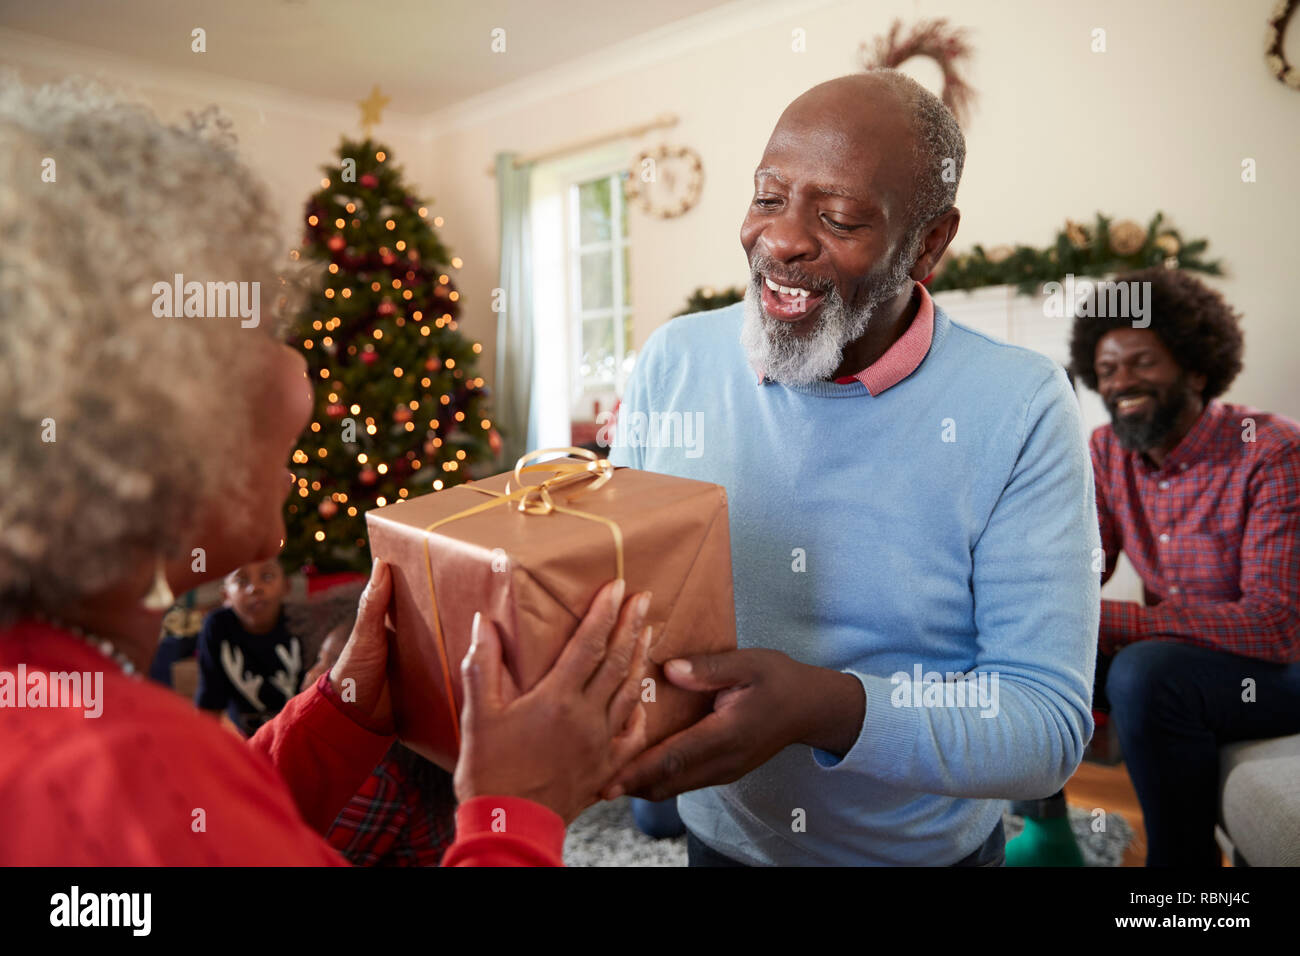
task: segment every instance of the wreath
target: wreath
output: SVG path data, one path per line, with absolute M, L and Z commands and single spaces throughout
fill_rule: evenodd
M 860 54 L 864 69 L 895 68 L 915 56 L 929 57 L 939 65 L 943 75 L 944 84 L 941 100 L 952 112 L 960 124 L 964 124 L 975 98 L 974 90 L 966 83 L 958 69 L 971 57 L 972 50 L 967 41 L 967 32 L 965 28 L 950 26 L 946 18 L 918 22 L 906 36 L 902 35 L 903 23 L 895 19 L 887 34 L 874 39 L 874 50 L 869 50 L 866 42 L 860 45 Z
M 1278 0 L 1268 23 L 1266 54 L 1266 61 L 1275 78 L 1293 89 L 1300 89 L 1300 69 L 1292 66 L 1287 63 L 1283 49 L 1283 40 L 1287 24 L 1294 13 L 1300 0 Z

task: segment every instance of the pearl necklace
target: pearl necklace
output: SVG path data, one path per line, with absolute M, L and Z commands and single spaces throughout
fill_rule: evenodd
M 45 614 L 34 615 L 54 628 L 73 635 L 117 664 L 125 674 L 138 680 L 143 676 L 138 672 L 135 663 L 125 654 L 118 650 L 110 640 L 102 638 L 77 626 L 66 623 Z

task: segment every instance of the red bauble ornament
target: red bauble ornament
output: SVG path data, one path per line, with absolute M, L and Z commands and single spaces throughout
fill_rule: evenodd
M 381 260 L 385 265 L 392 266 L 396 261 L 396 257 L 390 252 L 386 252 L 381 255 Z
M 361 176 L 359 180 L 360 185 L 369 189 L 375 189 L 378 185 L 378 179 L 373 173 L 366 173 Z
M 503 446 L 503 441 L 498 431 L 494 428 L 490 430 L 488 438 L 490 447 L 494 454 L 500 454 Z
M 426 456 L 435 456 L 437 449 L 432 440 L 426 440 L 423 445 L 423 449 Z
M 337 514 L 338 510 L 338 506 L 333 500 L 325 499 L 318 504 L 318 511 L 323 519 L 329 520 Z
M 400 406 L 395 411 L 393 416 L 395 421 L 399 423 L 405 423 L 412 420 L 413 414 L 410 408 L 406 406 Z
M 377 306 L 377 313 L 381 316 L 390 316 L 394 314 L 396 310 L 396 308 L 390 300 L 384 300 Z
M 360 357 L 363 362 L 368 365 L 372 365 L 378 359 L 378 355 L 373 351 L 366 351 L 361 353 Z
M 430 358 L 426 360 L 425 367 L 427 371 L 438 371 L 443 367 L 439 358 Z
M 329 417 L 339 418 L 343 416 L 346 409 L 342 404 L 336 403 L 328 405 L 326 410 Z
M 328 240 L 327 245 L 330 250 L 336 252 L 343 250 L 346 245 L 346 243 L 342 236 L 334 235 Z
M 372 485 L 376 482 L 378 475 L 376 471 L 369 468 L 367 468 L 360 472 L 359 477 L 360 482 L 366 486 Z

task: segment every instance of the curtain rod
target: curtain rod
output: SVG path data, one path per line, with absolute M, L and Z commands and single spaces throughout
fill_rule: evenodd
M 636 137 L 653 130 L 675 126 L 679 121 L 678 115 L 669 113 L 660 115 L 651 121 L 591 137 L 556 148 L 515 159 L 513 165 L 517 169 L 533 163 L 542 162 L 563 155 L 619 139 Z M 487 175 L 495 176 L 495 164 L 487 166 Z

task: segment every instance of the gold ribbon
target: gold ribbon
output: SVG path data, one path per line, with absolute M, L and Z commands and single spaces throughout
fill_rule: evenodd
M 601 459 L 589 450 L 575 447 L 558 447 L 531 451 L 517 459 L 513 474 L 517 486 L 513 492 L 508 481 L 504 492 L 496 492 L 469 484 L 462 487 L 491 496 L 493 500 L 471 507 L 427 525 L 424 530 L 428 535 L 441 526 L 517 500 L 517 511 L 532 515 L 566 514 L 599 522 L 608 526 L 614 539 L 616 575 L 620 580 L 624 575 L 623 535 L 617 523 L 606 517 L 569 508 L 554 501 L 552 491 L 591 478 L 595 479 L 566 498 L 566 502 L 600 488 L 614 476 L 615 468 L 607 459 Z M 427 578 L 432 607 L 435 636 L 447 694 L 453 729 L 458 745 L 460 740 L 459 719 L 433 579 L 430 547 L 427 539 L 425 549 Z M 586 462 L 560 462 L 524 466 L 530 459 L 557 453 L 583 458 Z M 535 485 L 525 485 L 522 478 L 526 472 L 551 471 L 554 476 Z

